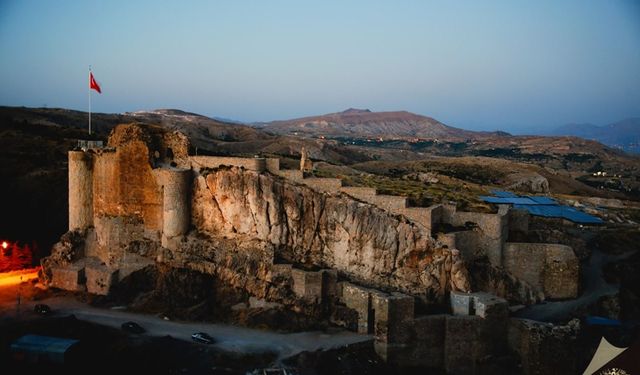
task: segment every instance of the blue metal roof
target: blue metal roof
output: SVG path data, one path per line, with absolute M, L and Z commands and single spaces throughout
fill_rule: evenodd
M 596 316 L 587 316 L 586 319 L 586 323 L 590 325 L 595 325 L 616 326 L 621 326 L 622 324 L 620 320 L 617 320 L 604 317 Z
M 514 205 L 514 208 L 527 210 L 531 214 L 537 216 L 549 217 L 564 218 L 577 223 L 594 224 L 600 224 L 604 222 L 601 219 L 577 210 L 571 207 L 558 205 Z
M 543 205 L 558 205 L 558 204 L 553 198 L 542 196 L 528 196 L 528 198 L 536 202 L 536 204 Z
M 530 205 L 538 204 L 533 200 L 527 197 L 499 197 L 481 196 L 480 198 L 489 203 L 500 204 L 532 204 Z
M 512 193 L 498 190 L 494 190 L 491 192 L 497 196 L 479 196 L 482 200 L 488 203 L 499 204 L 506 204 L 513 205 L 514 208 L 526 210 L 532 215 L 546 217 L 550 217 L 563 218 L 577 223 L 594 224 L 599 224 L 604 223 L 600 218 L 587 214 L 572 207 L 561 205 L 552 198 L 543 196 L 518 196 Z
M 72 346 L 79 342 L 79 340 L 37 335 L 25 335 L 15 340 L 10 346 L 12 352 L 26 352 L 40 354 L 49 354 L 51 359 L 56 360 L 59 362 L 63 361 L 64 353 Z

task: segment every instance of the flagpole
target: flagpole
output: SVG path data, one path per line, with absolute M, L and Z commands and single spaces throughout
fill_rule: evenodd
M 91 135 L 91 88 L 90 86 L 92 85 L 89 85 L 89 135 Z M 91 66 L 89 66 L 89 71 L 91 75 Z

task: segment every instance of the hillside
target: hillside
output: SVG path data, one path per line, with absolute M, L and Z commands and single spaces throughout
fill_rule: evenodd
M 640 118 L 629 118 L 608 125 L 600 126 L 589 124 L 568 124 L 557 128 L 548 133 L 551 135 L 570 135 L 598 141 L 609 146 L 621 149 L 628 152 L 636 153 L 640 153 Z
M 52 108 L 0 107 L 0 118 L 4 126 L 8 124 L 28 124 L 41 127 L 68 128 L 79 130 L 83 138 L 105 139 L 109 132 L 118 124 L 136 122 L 159 125 L 172 130 L 178 129 L 189 136 L 194 146 L 207 149 L 212 140 L 232 142 L 242 140 L 268 139 L 272 137 L 257 129 L 247 126 L 222 122 L 205 116 L 173 109 L 162 109 L 150 111 L 144 111 L 128 112 L 120 114 L 92 113 L 92 122 L 93 138 L 87 135 L 88 113 L 68 109 Z
M 186 133 L 192 142 L 191 153 L 201 155 L 278 156 L 286 168 L 298 168 L 300 151 L 303 146 L 317 165 L 321 161 L 332 168 L 348 168 L 354 182 L 364 183 L 361 173 L 374 173 L 369 182 L 395 189 L 398 179 L 416 173 L 433 172 L 450 177 L 451 181 L 440 177 L 446 184 L 436 189 L 416 188 L 416 182 L 408 181 L 410 187 L 401 192 L 413 190 L 416 199 L 430 199 L 422 193 L 436 194 L 457 199 L 464 184 L 481 188 L 488 183 L 506 187 L 510 181 L 502 183 L 492 177 L 493 171 L 527 172 L 520 164 L 531 165 L 535 172 L 549 179 L 551 193 L 567 193 L 636 200 L 640 198 L 640 164 L 636 158 L 596 142 L 574 137 L 517 137 L 485 134 L 483 138 L 445 141 L 407 139 L 385 140 L 354 138 L 323 139 L 290 135 L 274 135 L 251 127 L 225 123 L 199 115 L 176 110 L 139 111 L 120 114 L 93 114 L 93 136 L 87 134 L 87 113 L 63 109 L 0 107 L 0 205 L 4 213 L 0 218 L 0 238 L 35 240 L 44 250 L 66 230 L 67 212 L 67 151 L 74 147 L 77 139 L 104 139 L 117 124 L 136 122 L 151 124 Z M 352 114 L 338 117 L 376 116 L 351 109 Z M 467 165 L 459 166 L 460 157 L 468 157 Z M 448 158 L 457 165 L 443 164 Z M 599 171 L 606 172 L 606 176 L 593 174 Z M 501 162 L 497 168 L 491 159 Z M 428 160 L 429 168 L 422 166 Z
M 335 138 L 342 137 L 375 138 L 382 137 L 386 139 L 395 138 L 463 139 L 476 138 L 484 133 L 473 132 L 448 126 L 432 118 L 415 114 L 405 111 L 381 112 L 373 112 L 367 109 L 355 109 L 351 108 L 341 112 L 281 121 L 276 121 L 261 125 L 264 130 L 277 134 L 287 134 Z
M 207 149 L 212 139 L 229 142 L 261 140 L 274 138 L 257 129 L 247 126 L 235 123 L 227 123 L 201 115 L 173 109 L 157 109 L 159 110 L 147 111 L 126 112 L 124 115 L 131 118 L 135 121 L 152 124 L 158 124 L 170 130 L 179 130 L 187 135 L 190 139 L 193 145 Z

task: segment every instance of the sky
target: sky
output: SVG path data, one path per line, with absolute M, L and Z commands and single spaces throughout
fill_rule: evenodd
M 623 0 L 451 1 L 358 1 L 354 0 L 292 1 L 131 1 L 74 1 L 0 0 L 0 105 L 38 107 L 59 107 L 88 111 L 88 68 L 90 64 L 103 93 L 91 93 L 92 111 L 112 113 L 169 108 L 249 122 L 285 119 L 340 111 L 352 107 L 381 111 L 404 110 L 433 117 L 446 124 L 474 130 L 504 130 L 516 133 L 571 123 L 591 123 L 602 125 L 630 117 L 640 117 L 640 1 Z

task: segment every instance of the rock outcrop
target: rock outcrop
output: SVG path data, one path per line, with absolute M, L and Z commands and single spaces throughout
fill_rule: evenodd
M 214 237 L 261 240 L 274 246 L 276 260 L 306 267 L 323 267 L 334 268 L 344 275 L 365 284 L 385 289 L 396 289 L 422 296 L 427 290 L 436 295 L 441 295 L 450 290 L 469 290 L 468 274 L 457 251 L 437 248 L 430 235 L 415 224 L 372 205 L 359 202 L 344 195 L 321 194 L 307 187 L 292 184 L 276 177 L 235 168 L 216 170 L 205 176 L 197 176 L 194 183 L 192 224 L 200 231 Z
M 107 149 L 70 152 L 70 158 L 83 172 L 83 181 L 91 181 L 75 186 L 83 192 L 71 233 L 84 239 L 82 246 L 73 245 L 64 238 L 44 264 L 46 273 L 51 274 L 54 268 L 60 269 L 60 285 L 74 284 L 78 290 L 86 272 L 87 288 L 108 294 L 109 285 L 154 261 L 215 275 L 222 281 L 246 290 L 258 298 L 287 299 L 275 291 L 273 277 L 275 265 L 282 263 L 305 269 L 331 268 L 347 279 L 363 285 L 391 291 L 399 291 L 422 297 L 442 298 L 449 290 L 470 291 L 469 277 L 460 254 L 456 250 L 438 247 L 428 230 L 401 216 L 338 192 L 325 193 L 264 171 L 228 165 L 229 161 L 239 161 L 238 165 L 252 165 L 259 159 L 223 158 L 210 157 L 213 166 L 205 167 L 187 154 L 189 142 L 181 133 L 163 131 L 159 128 L 131 124 L 117 127 L 111 133 Z M 71 273 L 61 270 L 75 262 Z M 76 184 L 75 177 L 70 175 L 70 184 Z
M 547 179 L 539 174 L 534 172 L 530 173 L 519 173 L 513 174 L 508 176 L 508 184 L 507 189 L 520 191 L 530 193 L 549 193 L 549 183 Z

